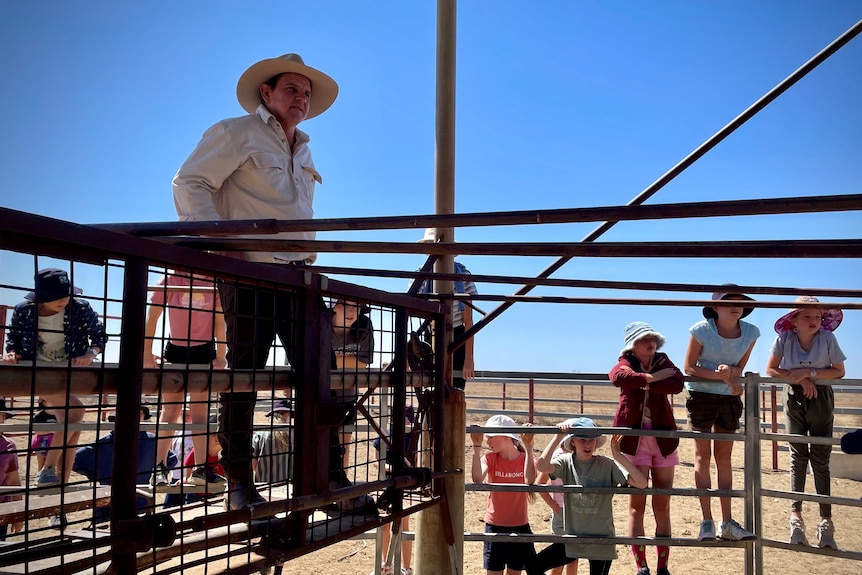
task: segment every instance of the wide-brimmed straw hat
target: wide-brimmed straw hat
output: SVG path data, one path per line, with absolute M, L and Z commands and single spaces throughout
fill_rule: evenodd
M 489 418 L 486 422 L 485 427 L 517 427 L 518 425 L 513 419 L 505 415 L 499 414 L 501 415 L 495 415 Z M 509 432 L 497 432 L 485 431 L 485 435 L 488 437 L 502 436 L 511 438 L 519 442 L 522 441 L 520 434 Z
M 821 329 L 833 331 L 839 326 L 843 319 L 843 310 L 836 308 L 824 308 L 819 308 L 822 313 Z M 775 332 L 780 334 L 786 331 L 794 331 L 793 318 L 801 311 L 808 308 L 796 308 L 778 319 L 774 325 Z M 795 301 L 798 303 L 820 303 L 817 297 L 811 296 L 799 296 Z
M 573 452 L 571 444 L 572 439 L 577 438 L 587 439 L 588 438 L 596 438 L 596 449 L 600 448 L 607 442 L 607 437 L 603 435 L 589 434 L 578 433 L 571 428 L 598 428 L 592 419 L 585 417 L 567 419 L 564 423 L 569 424 L 569 433 L 560 442 L 558 447 L 567 452 Z
M 338 85 L 331 77 L 318 70 L 305 65 L 299 54 L 290 53 L 275 58 L 265 59 L 254 64 L 242 74 L 237 84 L 237 99 L 244 110 L 253 114 L 261 103 L 260 92 L 260 85 L 276 75 L 287 73 L 294 73 L 302 75 L 309 79 L 312 89 L 312 94 L 306 119 L 317 116 L 329 108 L 335 100 L 338 94 Z
M 740 300 L 755 301 L 754 299 L 736 291 L 727 290 L 722 292 L 716 292 L 712 294 L 712 301 L 718 301 L 728 299 L 735 299 Z M 717 315 L 713 306 L 705 306 L 702 310 L 703 316 L 707 319 L 717 319 Z M 751 314 L 754 308 L 748 307 L 743 309 L 743 312 L 741 316 L 743 318 Z M 722 284 L 730 288 L 735 287 L 739 287 L 735 284 Z
M 666 338 L 661 334 L 655 330 L 645 322 L 632 322 L 625 327 L 624 332 L 624 347 L 620 353 L 623 354 L 632 350 L 636 342 L 644 337 L 650 336 L 654 336 L 656 340 L 656 350 L 660 349 L 666 342 Z
M 81 294 L 83 290 L 73 286 L 66 271 L 61 269 L 53 268 L 46 268 L 38 271 L 35 278 L 36 289 L 24 296 L 26 300 L 39 303 L 44 302 L 50 302 L 72 296 Z

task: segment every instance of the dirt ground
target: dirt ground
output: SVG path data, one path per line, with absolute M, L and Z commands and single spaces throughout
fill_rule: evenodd
M 284 566 L 284 574 L 341 575 L 367 575 L 373 570 L 375 541 L 371 538 L 345 541 L 292 561 Z M 765 574 L 800 574 L 856 575 L 862 571 L 862 564 L 851 560 L 809 553 L 767 548 L 763 551 Z M 691 573 L 744 573 L 744 557 L 742 548 L 672 547 L 669 568 L 676 575 Z M 538 388 L 535 411 L 561 413 L 559 417 L 537 417 L 535 424 L 550 425 L 579 413 L 580 405 L 563 403 L 580 397 L 581 387 L 561 385 Z M 862 507 L 836 507 L 833 513 L 838 545 L 845 551 L 862 551 L 862 532 L 856 527 L 862 523 Z M 697 497 L 678 496 L 672 499 L 673 537 L 696 539 L 701 516 Z M 789 500 L 769 498 L 762 501 L 764 534 L 767 539 L 787 541 Z M 778 470 L 773 472 L 771 443 L 762 446 L 762 487 L 768 489 L 789 490 L 789 453 L 785 450 L 778 452 Z M 502 412 L 500 385 L 473 383 L 468 386 L 468 409 L 487 409 Z M 467 492 L 465 496 L 465 531 L 482 532 L 487 493 Z M 586 397 L 606 403 L 585 406 L 584 411 L 591 415 L 612 414 L 616 401 L 616 389 L 609 387 L 586 387 Z M 681 463 L 676 472 L 676 487 L 693 487 L 693 442 L 683 438 L 680 447 Z M 484 575 L 481 542 L 464 542 L 464 575 Z M 550 533 L 550 509 L 539 499 L 530 508 L 530 523 L 535 533 Z M 862 483 L 846 479 L 832 478 L 832 495 L 858 499 L 862 494 Z M 628 547 L 618 546 L 619 558 L 612 564 L 611 575 L 633 574 L 636 570 Z M 627 496 L 616 496 L 614 503 L 616 531 L 620 536 L 626 534 Z M 509 411 L 527 410 L 526 391 L 510 385 L 506 406 Z M 734 488 L 741 489 L 743 484 L 743 445 L 737 442 L 734 451 Z M 816 541 L 817 512 L 814 504 L 805 503 L 809 540 Z M 186 569 L 184 573 L 205 574 L 221 572 L 225 565 L 223 561 L 215 561 L 205 568 Z M 836 425 L 862 426 L 862 416 L 838 415 Z M 835 402 L 845 405 L 862 406 L 862 395 L 839 395 Z M 468 410 L 467 425 L 484 423 L 489 414 L 471 414 Z M 540 436 L 535 439 L 536 457 L 548 442 L 548 436 Z M 734 516 L 743 523 L 742 499 L 734 501 Z M 676 417 L 686 417 L 681 396 L 676 402 Z M 653 533 L 654 525 L 648 510 L 645 533 Z M 469 472 L 471 451 L 465 450 L 465 469 Z M 654 549 L 648 549 L 648 557 L 654 573 Z M 713 501 L 713 515 L 720 516 L 718 501 Z M 526 422 L 526 417 L 513 415 L 520 424 Z M 600 453 L 610 456 L 609 446 L 604 446 Z M 580 567 L 580 574 L 588 573 L 588 564 Z M 808 492 L 813 492 L 813 481 L 809 478 Z M 242 561 L 231 560 L 232 567 Z M 415 527 L 415 519 L 411 524 L 411 532 Z M 535 545 L 540 550 L 545 544 Z
M 284 573 L 299 573 L 325 575 L 368 575 L 373 568 L 374 540 L 354 540 L 335 545 L 291 562 L 285 566 Z M 859 575 L 862 565 L 851 560 L 809 553 L 767 548 L 763 552 L 764 574 L 803 575 L 818 574 L 841 575 Z M 669 568 L 673 574 L 744 573 L 744 550 L 735 548 L 672 547 Z M 843 550 L 862 551 L 862 507 L 835 507 L 833 514 L 838 545 Z M 672 499 L 673 537 L 696 539 L 701 518 L 698 498 L 679 496 Z M 788 518 L 789 501 L 775 497 L 762 500 L 764 536 L 773 540 L 786 541 L 789 535 Z M 778 452 L 778 470 L 773 472 L 771 442 L 762 447 L 762 485 L 764 489 L 789 490 L 789 452 Z M 485 529 L 482 522 L 488 493 L 467 492 L 465 496 L 465 531 L 480 532 Z M 675 486 L 694 487 L 693 442 L 682 440 L 680 447 L 681 465 L 677 468 Z M 501 408 L 500 400 L 476 399 L 471 396 L 500 397 L 499 386 L 469 384 L 468 389 L 468 408 Z M 484 575 L 481 543 L 464 542 L 464 575 Z M 539 499 L 530 509 L 530 524 L 535 533 L 550 533 L 550 509 Z M 832 478 L 832 492 L 834 496 L 858 498 L 862 495 L 862 483 L 846 479 Z M 629 548 L 618 546 L 618 558 L 611 567 L 611 575 L 631 575 L 636 571 Z M 619 535 L 625 535 L 628 502 L 626 496 L 617 496 L 614 503 L 616 529 Z M 580 395 L 580 387 L 552 386 L 537 393 L 546 398 L 574 398 Z M 743 448 L 740 442 L 734 449 L 734 489 L 743 487 Z M 816 542 L 815 531 L 818 517 L 815 504 L 805 503 L 808 538 Z M 616 400 L 616 389 L 588 388 L 588 397 L 600 400 Z M 836 425 L 861 425 L 862 420 L 859 416 L 836 416 Z M 614 405 L 585 407 L 589 414 L 613 413 Z M 526 402 L 508 399 L 507 409 L 526 410 Z M 468 424 L 483 424 L 488 415 L 473 415 L 468 412 Z M 743 522 L 743 502 L 734 500 L 734 516 Z M 835 401 L 859 404 L 858 396 L 839 396 Z M 676 417 L 685 418 L 685 410 L 680 397 L 676 404 Z M 536 411 L 560 411 L 547 404 L 537 403 Z M 536 424 L 547 425 L 556 423 L 556 418 L 537 418 Z M 548 437 L 537 437 L 535 443 L 537 451 L 546 445 Z M 647 512 L 646 533 L 654 533 L 654 524 Z M 655 557 L 653 549 L 648 549 L 648 557 L 654 573 Z M 465 451 L 465 469 L 469 470 L 471 449 Z M 718 502 L 713 501 L 713 515 L 720 517 Z M 526 391 L 516 389 L 509 392 L 525 398 Z M 809 476 L 808 491 L 813 493 L 813 481 Z M 578 571 L 583 574 L 589 573 L 585 563 Z M 607 444 L 600 453 L 611 456 Z M 520 424 L 527 420 L 523 417 L 514 417 Z M 545 544 L 536 544 L 538 550 Z

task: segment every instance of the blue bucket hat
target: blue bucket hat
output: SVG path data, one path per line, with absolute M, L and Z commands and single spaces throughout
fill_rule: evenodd
M 569 432 L 559 444 L 559 447 L 568 453 L 573 451 L 571 444 L 572 439 L 577 438 L 596 438 L 596 449 L 598 449 L 606 443 L 607 437 L 603 435 L 578 433 L 570 428 L 598 428 L 592 419 L 585 417 L 567 419 L 563 422 L 569 426 Z

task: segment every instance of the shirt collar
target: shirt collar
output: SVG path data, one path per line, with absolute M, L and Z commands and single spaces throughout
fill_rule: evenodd
M 261 103 L 258 107 L 255 112 L 265 124 L 270 125 L 273 123 L 279 125 L 279 128 L 283 130 L 274 115 Z M 298 128 L 296 128 L 296 133 L 297 143 L 306 143 L 310 141 L 310 137 L 304 132 Z

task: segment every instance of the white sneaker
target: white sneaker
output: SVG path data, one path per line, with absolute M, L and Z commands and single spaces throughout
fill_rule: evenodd
M 834 526 L 830 518 L 823 518 L 819 524 L 817 533 L 818 539 L 818 547 L 825 548 L 838 549 L 834 537 Z
M 805 526 L 804 521 L 800 518 L 792 517 L 790 520 L 790 544 L 798 544 L 808 546 L 809 544 L 805 531 Z
M 755 535 L 742 527 L 739 523 L 732 519 L 719 523 L 718 538 L 731 541 L 738 541 L 756 539 Z
M 714 520 L 710 519 L 706 519 L 701 522 L 699 531 L 698 540 L 701 541 L 706 541 L 715 540 L 716 537 Z
M 408 568 L 401 568 L 401 575 L 413 575 L 413 571 L 412 568 L 406 567 Z
M 394 575 L 394 569 L 390 566 L 385 563 L 382 563 L 380 571 L 381 575 Z M 372 570 L 369 575 L 376 575 L 376 571 Z M 410 574 L 412 575 L 412 569 L 410 569 Z M 402 574 L 404 571 L 402 568 Z

